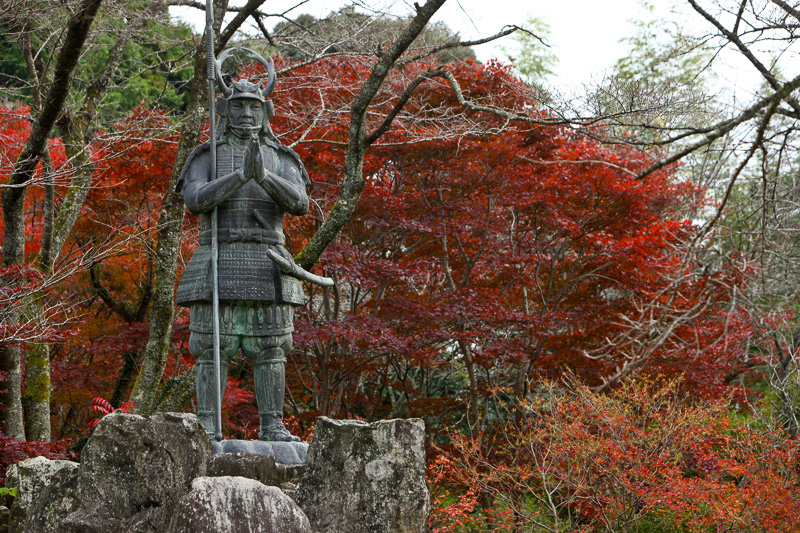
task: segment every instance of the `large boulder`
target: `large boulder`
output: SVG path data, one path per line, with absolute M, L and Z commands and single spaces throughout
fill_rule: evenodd
M 430 508 L 429 492 L 427 487 L 424 440 L 424 422 L 419 419 L 395 419 L 368 424 L 350 420 L 334 420 L 319 416 L 308 454 L 306 465 L 295 500 L 307 515 L 315 533 L 419 533 L 427 531 Z
M 17 488 L 18 493 L 11 510 L 10 533 L 17 533 L 22 531 L 24 522 L 34 505 L 39 495 L 50 482 L 58 476 L 65 476 L 78 469 L 78 463 L 64 460 L 50 460 L 43 457 L 36 457 L 24 460 L 8 467 L 6 475 L 6 488 Z
M 191 490 L 180 502 L 167 532 L 172 533 L 191 533 L 204 532 L 227 533 L 312 533 L 308 519 L 299 507 L 278 488 L 267 486 L 257 481 L 242 477 L 223 476 L 225 477 L 199 477 L 192 482 Z
M 78 508 L 78 469 L 65 468 L 58 472 L 41 492 L 31 508 L 25 521 L 23 529 L 24 533 L 58 533 L 62 531 L 61 525 L 65 518 Z
M 174 513 L 177 503 L 189 491 L 193 478 L 206 475 L 206 465 L 211 453 L 211 444 L 196 416 L 192 414 L 160 413 L 147 418 L 116 411 L 102 419 L 82 451 L 78 482 L 79 506 L 62 524 L 64 531 L 78 533 L 139 533 L 163 531 Z

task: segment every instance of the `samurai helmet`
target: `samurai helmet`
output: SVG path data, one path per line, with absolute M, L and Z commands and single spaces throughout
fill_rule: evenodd
M 233 81 L 231 84 L 231 91 L 228 100 L 239 99 L 254 99 L 264 103 L 265 99 L 260 88 L 257 84 L 244 80 L 242 81 Z
M 224 81 L 221 70 L 223 62 L 240 49 L 226 49 L 215 62 L 215 69 L 217 84 L 222 94 L 216 100 L 217 111 L 221 116 L 218 132 L 222 135 L 228 128 L 227 111 L 229 101 L 235 99 L 248 99 L 260 101 L 264 109 L 264 119 L 259 129 L 266 133 L 270 133 L 269 121 L 275 114 L 271 100 L 266 100 L 275 87 L 276 75 L 272 58 L 268 61 L 252 50 L 243 47 L 241 50 L 246 52 L 248 56 L 263 65 L 268 73 L 266 85 L 262 90 L 259 84 L 244 80 L 232 81 L 229 87 Z M 252 128 L 242 128 L 248 130 Z

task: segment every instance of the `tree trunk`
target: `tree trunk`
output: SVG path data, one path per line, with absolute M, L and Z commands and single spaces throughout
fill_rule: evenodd
M 109 402 L 115 409 L 120 407 L 128 396 L 131 383 L 134 379 L 140 358 L 140 354 L 135 351 L 129 351 L 122 354 L 124 365 L 114 391 Z
M 467 371 L 469 382 L 468 420 L 471 427 L 477 427 L 480 417 L 480 410 L 477 378 L 471 350 L 467 342 L 459 340 L 458 343 L 464 356 L 464 364 Z
M 193 366 L 181 375 L 174 377 L 168 379 L 165 385 L 154 410 L 162 412 L 177 411 L 183 409 L 184 405 L 191 401 L 195 394 L 196 372 L 197 367 Z
M 144 414 L 150 414 L 154 408 L 158 389 L 167 361 L 174 317 L 174 289 L 176 281 L 177 260 L 179 255 L 184 209 L 182 197 L 175 187 L 177 179 L 174 172 L 170 188 L 163 201 L 157 233 L 156 258 L 153 294 L 148 342 L 145 348 L 142 366 L 132 390 L 130 400 L 135 402 L 135 410 Z M 182 134 L 176 161 L 176 172 L 179 172 L 195 143 L 183 140 L 189 137 Z
M 150 413 L 155 409 L 157 393 L 167 361 L 175 309 L 174 293 L 177 276 L 176 271 L 182 233 L 182 226 L 185 208 L 181 193 L 177 188 L 178 179 L 189 154 L 199 143 L 203 123 L 206 117 L 204 103 L 207 99 L 206 58 L 203 42 L 196 49 L 195 73 L 185 115 L 183 119 L 177 153 L 169 186 L 162 203 L 157 232 L 156 256 L 149 338 L 144 353 L 142 366 L 134 385 L 130 400 L 135 402 L 135 410 L 144 414 Z M 227 4 L 227 0 L 216 0 L 215 5 L 214 34 L 218 35 Z M 225 43 L 218 41 L 218 47 Z
M 70 18 L 63 42 L 56 61 L 53 78 L 44 103 L 33 124 L 32 130 L 21 153 L 14 166 L 9 182 L 12 186 L 3 190 L 2 203 L 5 228 L 2 266 L 7 267 L 23 264 L 24 260 L 25 238 L 25 199 L 26 189 L 47 146 L 47 140 L 63 108 L 69 93 L 72 74 L 77 65 L 90 28 L 103 0 L 83 0 Z M 3 396 L 2 425 L 6 434 L 24 437 L 24 432 L 21 428 L 22 414 L 20 362 L 21 354 L 20 348 L 6 346 L 0 353 L 0 368 L 9 368 L 8 383 Z M 40 414 L 44 410 L 42 396 L 37 396 L 35 402 L 39 402 L 34 414 L 36 435 L 40 436 L 45 427 L 49 428 L 49 366 L 46 380 L 41 373 L 41 352 L 33 354 L 33 365 L 34 389 L 39 393 L 43 393 L 42 383 L 47 380 L 47 423 L 43 425 Z M 18 324 L 20 315 L 16 309 L 13 313 Z M 16 283 L 11 278 L 3 283 Z
M 0 350 L 0 370 L 3 374 L 5 381 L 0 382 L 0 399 L 2 422 L 2 432 L 7 436 L 20 440 L 25 440 L 25 433 L 23 423 L 23 412 L 21 398 L 22 371 L 21 366 L 22 353 L 19 346 L 5 345 Z
M 25 355 L 25 390 L 22 400 L 25 416 L 25 435 L 29 441 L 37 440 L 49 442 L 51 438 L 50 411 L 50 354 L 49 343 L 36 343 L 29 346 Z
M 67 112 L 60 118 L 59 125 L 70 167 L 70 186 L 57 214 L 49 213 L 53 220 L 37 261 L 39 269 L 46 273 L 51 272 L 55 262 L 74 226 L 84 205 L 91 186 L 95 167 L 90 148 L 86 143 L 86 134 L 96 115 L 97 106 L 122 58 L 124 50 L 134 31 L 141 27 L 147 18 L 147 10 L 137 20 L 132 22 L 118 38 L 111 50 L 101 73 L 86 91 L 86 97 L 76 117 Z M 49 344 L 33 344 L 26 353 L 25 393 L 22 402 L 25 413 L 26 437 L 30 440 L 50 441 L 50 387 Z M 44 294 L 34 294 L 31 315 L 37 317 L 43 316 Z M 49 162 L 49 155 L 46 148 L 41 155 L 43 163 Z M 150 9 L 157 5 L 152 3 Z
M 53 221 L 48 241 L 44 242 L 39 256 L 37 260 L 39 269 L 45 273 L 51 273 L 54 263 L 75 223 L 85 202 L 91 184 L 94 167 L 89 150 L 83 143 L 85 126 L 64 135 L 64 142 L 72 171 L 70 185 L 66 196 Z M 25 389 L 22 401 L 25 417 L 25 431 L 27 440 L 50 441 L 50 363 L 49 359 L 50 347 L 45 343 L 37 343 L 29 346 L 25 353 Z M 43 320 L 46 294 L 37 292 L 31 295 L 29 302 L 26 306 L 31 322 Z M 42 159 L 49 158 L 45 149 Z

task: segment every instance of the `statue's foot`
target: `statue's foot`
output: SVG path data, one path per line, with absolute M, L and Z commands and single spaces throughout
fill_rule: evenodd
M 284 442 L 299 442 L 300 438 L 292 435 L 285 427 L 280 418 L 266 417 L 262 417 L 262 423 L 259 436 L 259 440 L 263 441 Z
M 198 418 L 206 434 L 210 440 L 215 441 L 215 424 L 212 415 L 202 413 L 198 413 Z
M 268 433 L 262 432 L 259 437 L 259 441 L 276 442 L 299 442 L 301 438 L 291 435 L 285 428 L 283 432 L 270 432 Z

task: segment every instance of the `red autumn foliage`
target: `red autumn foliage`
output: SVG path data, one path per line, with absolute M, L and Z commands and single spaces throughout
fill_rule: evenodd
M 71 438 L 56 440 L 51 442 L 35 441 L 20 441 L 16 439 L 0 433 L 0 486 L 5 486 L 6 471 L 9 466 L 28 458 L 42 456 L 52 460 L 75 460 L 77 455 L 69 450 L 69 447 L 74 443 L 75 439 Z
M 436 490 L 432 526 L 435 533 L 490 529 L 502 531 L 687 531 L 778 532 L 795 531 L 796 514 L 800 511 L 798 442 L 782 432 L 732 418 L 725 402 L 687 404 L 676 381 L 658 384 L 642 380 L 626 384 L 608 395 L 599 395 L 576 383 L 547 384 L 539 388 L 502 430 L 494 434 L 479 433 L 469 437 L 454 432 L 451 446 L 440 449 L 431 466 L 431 480 Z
M 713 273 L 699 274 L 685 264 L 680 250 L 696 229 L 688 219 L 703 203 L 702 190 L 676 180 L 670 168 L 638 182 L 631 176 L 647 164 L 641 155 L 624 149 L 609 149 L 569 129 L 516 123 L 462 110 L 446 84 L 430 82 L 406 106 L 409 117 L 430 117 L 429 110 L 438 107 L 452 118 L 445 123 L 428 118 L 405 121 L 379 141 L 365 162 L 366 186 L 355 215 L 338 242 L 329 247 L 321 261 L 324 271 L 338 281 L 335 290 L 315 294 L 300 321 L 289 378 L 296 402 L 312 412 L 341 416 L 424 416 L 434 425 L 449 417 L 460 417 L 466 404 L 488 417 L 488 388 L 511 384 L 515 395 L 523 397 L 530 379 L 555 378 L 568 368 L 594 386 L 626 361 L 625 354 L 605 342 L 623 336 L 646 322 L 645 303 L 666 309 L 677 318 L 665 341 L 636 366 L 639 372 L 686 376 L 684 386 L 696 396 L 718 398 L 728 390 L 727 377 L 742 371 L 741 359 L 749 325 L 727 305 L 729 289 L 741 281 L 728 265 Z M 346 116 L 334 115 L 318 122 L 306 139 L 326 139 L 297 146 L 312 176 L 313 191 L 324 213 L 335 199 L 344 153 L 335 143 L 345 139 Z M 537 107 L 505 67 L 463 63 L 454 72 L 472 98 L 507 108 Z M 342 88 L 357 82 L 345 73 L 338 83 L 307 95 L 315 105 L 335 106 Z M 291 240 L 297 248 L 314 232 L 314 218 L 291 222 Z M 300 126 L 278 116 L 275 127 L 291 137 Z M 316 73 L 298 69 L 291 76 L 316 78 Z M 302 99 L 286 88 L 288 103 Z M 308 91 L 309 84 L 298 80 L 299 92 Z M 478 127 L 497 134 L 477 134 Z
M 489 431 L 510 421 L 498 401 L 520 406 L 536 392 L 537 382 L 561 377 L 568 368 L 584 383 L 597 387 L 630 359 L 641 375 L 685 376 L 680 389 L 692 399 L 727 397 L 730 376 L 742 372 L 742 354 L 752 326 L 728 300 L 729 288 L 744 283 L 735 268 L 724 265 L 713 272 L 698 272 L 684 261 L 683 244 L 695 234 L 690 218 L 703 201 L 703 192 L 665 169 L 639 182 L 631 176 L 648 164 L 639 152 L 605 147 L 569 128 L 514 122 L 463 110 L 445 83 L 434 79 L 420 87 L 389 131 L 369 151 L 363 168 L 367 183 L 355 216 L 323 257 L 320 268 L 338 282 L 330 291 L 309 287 L 309 304 L 298 313 L 295 349 L 287 366 L 290 426 L 307 433 L 316 414 L 373 419 L 421 415 L 435 432 L 462 423 L 468 410 L 471 426 Z M 176 145 L 170 117 L 141 108 L 116 128 L 98 134 L 94 147 L 94 187 L 58 265 L 90 265 L 49 289 L 50 300 L 72 303 L 68 333 L 52 349 L 53 427 L 55 436 L 81 436 L 91 418 L 90 399 L 100 396 L 116 408 L 126 400 L 147 340 L 147 322 L 154 263 L 153 244 L 161 198 L 172 171 Z M 348 106 L 368 67 L 357 60 L 330 59 L 289 71 L 276 86 L 274 129 L 287 145 L 294 142 L 311 175 L 312 216 L 287 221 L 287 242 L 294 253 L 300 252 L 338 196 L 348 134 Z M 507 67 L 466 62 L 452 67 L 469 98 L 508 109 L 537 109 L 537 103 Z M 231 365 L 223 418 L 228 437 L 254 438 L 258 420 L 252 389 L 252 365 L 242 358 Z M 618 485 L 596 482 L 611 495 L 570 495 L 563 509 L 594 521 L 602 511 L 617 517 L 629 511 L 614 499 L 637 498 L 656 475 L 641 466 L 647 454 L 627 459 L 643 468 L 639 477 Z M 178 313 L 165 378 L 176 377 L 191 368 L 186 313 Z M 388 113 L 407 82 L 431 65 L 410 63 L 377 98 L 379 112 Z M 29 193 L 30 260 L 41 245 L 41 187 L 34 185 Z M 651 316 L 662 319 L 667 336 L 643 356 L 629 346 L 640 346 Z M 453 515 L 466 519 L 468 504 L 486 496 L 450 471 L 446 479 L 465 495 Z M 26 121 L 7 111 L 4 134 L 21 140 Z M 492 441 L 494 456 L 513 465 L 516 443 Z M 185 222 L 184 259 L 188 257 L 197 239 L 196 220 L 190 216 Z M 669 509 L 680 520 L 690 520 L 675 488 Z M 20 147 L 10 142 L 2 148 L 5 163 L 13 161 Z M 63 168 L 63 149 L 53 140 L 54 166 Z M 618 444 L 650 438 L 631 431 Z M 733 468 L 715 451 L 720 473 Z M 374 132 L 382 120 L 376 112 L 367 129 Z M 455 439 L 465 458 L 472 444 Z M 597 451 L 614 451 L 610 436 Z M 507 520 L 500 505 L 493 520 Z
M 97 413 L 99 413 L 101 416 L 90 421 L 88 425 L 91 428 L 97 427 L 102 417 L 111 413 L 116 410 L 108 401 L 102 398 L 96 397 L 92 399 L 92 404 L 91 409 Z M 118 409 L 125 413 L 130 413 L 135 406 L 135 402 L 129 401 L 120 406 Z

